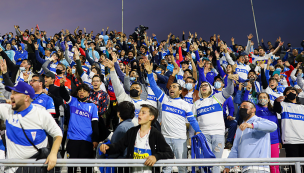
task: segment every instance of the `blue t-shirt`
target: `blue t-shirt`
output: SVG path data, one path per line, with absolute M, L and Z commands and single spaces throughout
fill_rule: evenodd
M 68 127 L 67 138 L 73 140 L 86 140 L 84 141 L 92 142 L 92 134 L 93 132 L 91 122 L 94 120 L 98 120 L 98 111 L 97 106 L 93 103 L 80 102 L 77 98 L 73 97 L 72 96 L 70 100 L 68 103 L 70 107 L 70 119 Z
M 41 106 L 45 108 L 50 114 L 55 114 L 56 112 L 55 113 L 55 108 L 53 99 L 49 96 L 43 93 L 41 94 L 35 94 L 34 100 L 33 100 L 32 104 L 34 104 L 36 106 Z

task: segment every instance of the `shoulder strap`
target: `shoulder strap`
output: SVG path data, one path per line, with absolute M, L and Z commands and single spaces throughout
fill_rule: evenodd
M 216 100 L 221 107 L 223 111 L 223 109 L 222 104 L 219 102 L 217 98 L 213 95 L 212 97 Z
M 26 138 L 37 151 L 39 152 L 39 150 L 28 137 L 26 134 L 24 129 L 21 123 L 20 124 L 20 119 L 19 121 L 20 125 L 24 134 Z

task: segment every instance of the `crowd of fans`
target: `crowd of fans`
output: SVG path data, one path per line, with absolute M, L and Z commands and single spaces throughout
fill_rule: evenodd
M 122 32 L 103 30 L 97 34 L 76 28 L 72 34 L 69 30 L 62 30 L 50 37 L 46 31 L 40 30 L 38 26 L 22 31 L 19 26 L 14 26 L 15 30 L 0 37 L 0 83 L 0 94 L 1 104 L 13 103 L 9 92 L 3 88 L 12 87 L 20 82 L 28 83 L 35 90 L 35 96 L 32 100 L 32 104 L 46 109 L 53 117 L 64 134 L 60 151 L 63 158 L 66 153 L 67 158 L 94 158 L 93 148 L 105 152 L 108 148 L 98 143 L 111 140 L 110 150 L 118 142 L 122 140 L 129 129 L 139 125 L 143 125 L 145 112 L 150 112 L 155 117 L 151 119 L 152 129 L 156 128 L 162 135 L 151 131 L 134 137 L 135 142 L 134 151 L 121 150 L 117 153 L 110 152 L 109 158 L 146 158 L 155 152 L 151 145 L 147 147 L 147 135 L 152 135 L 157 139 L 164 137 L 165 144 L 154 142 L 160 147 L 164 146 L 169 154 L 158 155 L 155 160 L 172 157 L 166 146 L 170 146 L 176 159 L 187 158 L 187 146 L 194 135 L 201 133 L 205 136 L 209 147 L 217 158 L 222 158 L 224 148 L 231 150 L 230 158 L 242 157 L 255 158 L 279 157 L 280 148 L 285 148 L 287 157 L 304 157 L 304 132 L 301 128 L 304 124 L 304 92 L 303 72 L 304 60 L 304 39 L 297 49 L 289 44 L 284 44 L 280 37 L 273 43 L 269 41 L 265 44 L 262 38 L 261 45 L 256 46 L 252 40 L 253 35 L 249 33 L 247 43 L 237 43 L 234 38 L 226 42 L 218 34 L 204 40 L 195 33 L 191 33 L 186 37 L 184 31 L 181 38 L 170 33 L 165 40 L 161 40 L 154 34 L 149 38 L 146 31 L 132 33 L 128 35 Z M 267 171 L 272 173 L 279 172 L 278 166 L 271 166 Z M 171 167 L 164 167 L 163 172 L 171 172 Z M 212 172 L 220 172 L 220 167 L 214 167 Z M 186 172 L 186 168 L 180 167 L 178 172 Z M 53 139 L 50 135 L 48 141 L 51 147 Z M 248 135 L 242 134 L 249 130 L 254 130 Z M 5 123 L 0 127 L 5 131 Z M 27 156 L 17 156 L 22 159 Z M 133 131 L 136 136 L 138 130 Z M 66 139 L 69 140 L 65 148 Z

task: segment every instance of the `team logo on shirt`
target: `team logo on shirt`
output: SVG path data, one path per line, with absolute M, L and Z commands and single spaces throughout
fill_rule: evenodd
M 75 114 L 85 117 L 90 118 L 90 114 L 88 112 L 77 109 L 75 110 Z
M 41 99 L 37 102 L 42 103 L 44 101 Z
M 32 137 L 33 141 L 35 141 L 36 135 L 36 130 L 35 132 L 31 132 Z

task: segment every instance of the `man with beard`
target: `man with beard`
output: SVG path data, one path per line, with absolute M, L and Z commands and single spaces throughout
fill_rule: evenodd
M 33 147 L 34 144 L 38 148 L 42 148 L 47 147 L 47 141 L 48 143 L 47 133 L 55 139 L 50 153 L 45 163 L 48 163 L 48 170 L 50 170 L 55 166 L 57 159 L 57 155 L 62 139 L 62 134 L 61 130 L 49 112 L 45 109 L 37 106 L 33 106 L 32 101 L 35 97 L 35 92 L 33 88 L 28 84 L 24 82 L 20 81 L 13 87 L 6 86 L 5 89 L 11 92 L 11 104 L 0 104 L 0 119 L 6 121 L 6 127 L 7 131 L 6 133 L 7 159 L 22 159 L 37 158 L 38 154 L 37 149 Z M 15 171 L 19 168 L 9 168 L 6 172 L 10 173 Z M 29 168 L 29 172 L 33 171 L 32 168 Z M 30 138 L 33 144 L 33 146 L 29 140 Z
M 255 105 L 251 102 L 245 101 L 241 104 L 239 112 L 244 121 L 237 130 L 233 146 L 229 155 L 228 158 L 271 158 L 270 141 L 270 133 L 276 130 L 278 126 L 274 122 L 255 116 L 256 110 Z M 244 166 L 242 172 L 269 173 L 270 170 L 268 165 L 261 165 L 257 166 Z M 224 173 L 229 173 L 230 166 L 226 166 Z

